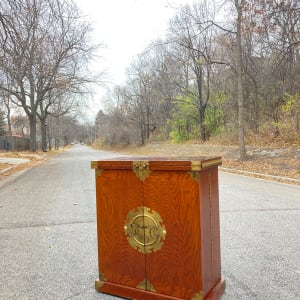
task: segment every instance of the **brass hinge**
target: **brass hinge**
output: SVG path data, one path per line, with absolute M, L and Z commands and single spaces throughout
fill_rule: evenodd
M 147 161 L 134 161 L 133 164 L 133 170 L 137 177 L 142 181 L 143 181 L 150 175 L 151 171 L 149 169 L 149 162 Z
M 151 283 L 146 279 L 144 279 L 144 280 L 140 282 L 137 286 L 138 289 L 147 290 L 147 291 L 156 292 L 156 291 Z

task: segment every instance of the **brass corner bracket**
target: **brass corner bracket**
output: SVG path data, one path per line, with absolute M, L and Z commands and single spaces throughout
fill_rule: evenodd
M 201 292 L 196 294 L 195 294 L 191 300 L 203 300 L 203 293 Z
M 101 289 L 104 284 L 104 283 L 106 280 L 105 276 L 99 269 L 99 278 L 95 280 L 95 289 L 100 292 Z
M 95 289 L 99 292 L 100 292 L 102 287 L 103 287 L 104 283 L 104 281 L 102 281 L 99 279 L 98 278 L 95 282 Z
M 193 178 L 191 179 L 195 180 L 198 184 L 200 180 L 200 175 L 198 171 L 188 171 L 188 174 Z
M 95 176 L 97 177 L 101 176 L 101 175 L 103 172 L 103 170 L 101 169 L 96 169 L 95 172 Z

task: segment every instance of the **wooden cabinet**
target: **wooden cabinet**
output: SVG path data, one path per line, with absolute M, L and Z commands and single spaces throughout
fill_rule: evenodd
M 99 277 L 96 281 L 96 289 L 100 292 L 112 294 L 131 299 L 148 300 L 219 299 L 224 291 L 224 282 L 221 277 L 218 184 L 218 165 L 222 163 L 220 158 L 203 159 L 199 158 L 179 159 L 149 158 L 120 158 L 111 160 L 93 161 L 91 167 L 95 169 L 96 181 L 96 195 Z

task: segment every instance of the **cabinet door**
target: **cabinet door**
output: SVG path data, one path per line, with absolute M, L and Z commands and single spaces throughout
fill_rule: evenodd
M 192 174 L 186 171 L 153 171 L 149 177 L 144 181 L 144 199 L 145 205 L 159 214 L 165 227 L 166 233 L 165 239 L 160 250 L 145 255 L 146 265 L 146 276 L 149 283 L 157 293 L 171 296 L 183 299 L 196 299 L 201 296 L 202 286 L 201 259 L 200 213 L 199 192 L 199 185 L 196 173 Z
M 98 245 L 99 279 L 105 282 L 122 285 L 135 288 L 145 277 L 145 266 L 144 255 L 131 247 L 124 231 L 124 227 L 128 216 L 128 212 L 143 205 L 143 190 L 142 181 L 130 170 L 99 170 L 96 179 L 96 188 Z

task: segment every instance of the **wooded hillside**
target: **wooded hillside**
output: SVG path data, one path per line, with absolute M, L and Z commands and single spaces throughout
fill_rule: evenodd
M 186 6 L 178 10 L 175 16 L 170 20 L 166 36 L 151 43 L 140 55 L 136 56 L 129 67 L 126 84 L 114 87 L 106 96 L 107 108 L 98 112 L 96 123 L 96 129 L 102 143 L 113 145 L 144 144 L 150 141 L 158 141 L 171 140 L 177 142 L 189 140 L 198 140 L 205 141 L 215 136 L 221 136 L 239 143 L 240 157 L 245 159 L 245 144 L 251 138 L 259 136 L 269 139 L 280 139 L 286 143 L 299 143 L 300 124 L 300 3 L 296 0 L 232 0 L 224 2 L 196 1 L 193 6 Z

